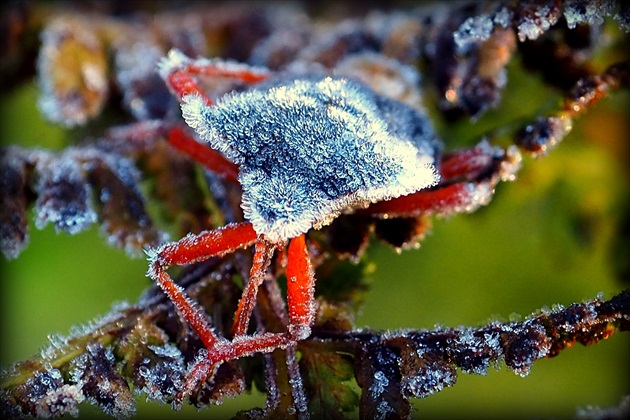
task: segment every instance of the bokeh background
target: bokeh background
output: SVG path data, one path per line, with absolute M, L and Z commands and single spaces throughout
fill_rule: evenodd
M 373 269 L 362 310 L 356 321 L 357 326 L 385 330 L 484 325 L 493 320 L 520 320 L 540 309 L 579 302 L 599 295 L 606 299 L 630 286 L 628 274 L 628 214 L 630 200 L 628 91 L 621 91 L 602 101 L 576 122 L 573 131 L 559 147 L 548 156 L 536 160 L 525 156 L 517 181 L 499 184 L 494 200 L 476 213 L 435 220 L 432 230 L 419 248 L 399 252 L 373 241 L 365 257 Z M 67 334 L 71 328 L 106 313 L 116 301 L 135 301 L 151 281 L 145 276 L 147 265 L 143 258 L 134 259 L 107 244 L 96 226 L 78 235 L 56 234 L 51 225 L 40 231 L 30 224 L 30 243 L 17 260 L 8 261 L 0 256 L 1 290 L 1 367 L 35 354 L 47 344 L 47 334 Z M 554 358 L 538 361 L 525 379 L 500 366 L 485 376 L 459 374 L 457 385 L 425 399 L 415 401 L 418 416 L 429 418 L 570 418 L 587 405 L 614 406 L 630 391 L 630 334 L 624 333 L 590 347 L 577 345 Z M 475 144 L 486 130 L 516 124 L 558 106 L 559 94 L 545 86 L 536 75 L 525 73 L 516 59 L 508 68 L 508 86 L 498 106 L 475 123 L 449 125 L 439 119 L 431 107 L 432 93 L 427 91 L 425 103 L 435 118 L 436 129 L 449 148 Z M 38 91 L 33 81 L 0 91 L 0 138 L 3 143 L 58 150 L 69 144 L 64 130 L 43 120 L 36 106 Z M 264 396 L 254 393 L 199 412 L 189 406 L 176 413 L 166 406 L 138 401 L 137 418 L 230 418 L 237 410 L 264 405 Z M 104 415 L 86 404 L 80 417 L 96 418 Z M 505 145 L 509 138 L 496 138 Z

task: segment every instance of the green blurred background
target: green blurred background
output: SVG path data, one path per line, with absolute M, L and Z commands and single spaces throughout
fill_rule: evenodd
M 379 243 L 373 243 L 367 253 L 375 268 L 357 325 L 381 329 L 477 326 L 493 320 L 517 320 L 541 308 L 568 304 L 596 297 L 601 291 L 607 299 L 630 285 L 626 276 L 624 283 L 615 267 L 627 261 L 627 240 L 620 231 L 621 218 L 627 217 L 629 196 L 628 115 L 629 96 L 627 90 L 602 101 L 578 121 L 568 139 L 547 157 L 535 160 L 526 157 L 516 182 L 500 184 L 493 203 L 473 214 L 435 221 L 433 229 L 420 248 L 399 253 Z M 48 333 L 67 334 L 70 328 L 107 312 L 115 301 L 134 301 L 150 283 L 146 275 L 146 260 L 129 258 L 123 251 L 108 246 L 96 227 L 78 235 L 56 234 L 51 226 L 39 231 L 31 223 L 29 244 L 17 260 L 8 262 L 0 256 L 2 279 L 2 340 L 1 363 L 3 367 L 38 352 L 47 342 Z M 630 393 L 629 364 L 630 336 L 626 332 L 589 348 L 578 345 L 555 358 L 536 362 L 529 377 L 522 378 L 503 368 L 490 371 L 488 377 L 460 374 L 456 386 L 415 403 L 418 415 L 427 418 L 565 418 L 574 416 L 578 407 L 617 405 L 622 395 Z M 437 130 L 450 145 L 474 144 L 484 131 L 544 112 L 556 106 L 559 97 L 532 76 L 510 67 L 508 88 L 498 109 L 487 114 L 476 125 L 466 123 L 450 127 L 438 121 Z M 66 144 L 66 132 L 43 121 L 36 108 L 37 88 L 29 83 L 0 94 L 0 137 L 3 143 L 59 149 Z M 263 395 L 239 397 L 200 413 L 189 407 L 173 413 L 168 406 L 139 402 L 137 418 L 228 418 L 237 410 L 265 404 Z M 85 407 L 80 416 L 92 418 L 105 415 L 90 407 Z

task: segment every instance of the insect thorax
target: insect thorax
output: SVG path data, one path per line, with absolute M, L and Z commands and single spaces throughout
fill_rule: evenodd
M 328 77 L 320 80 L 295 80 L 285 84 L 225 95 L 212 107 L 205 106 L 199 97 L 186 96 L 182 107 L 184 118 L 210 146 L 222 152 L 239 166 L 239 180 L 243 187 L 242 207 L 246 218 L 252 222 L 257 233 L 265 235 L 271 241 L 280 242 L 331 222 L 339 214 L 370 203 L 410 193 L 437 183 L 437 176 L 433 163 L 438 143 L 426 118 L 403 104 L 380 97 L 363 85 L 346 79 Z

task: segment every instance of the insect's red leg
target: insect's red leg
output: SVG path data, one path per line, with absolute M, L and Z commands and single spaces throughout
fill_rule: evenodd
M 250 271 L 250 276 L 242 295 L 235 316 L 235 320 L 232 329 L 233 336 L 239 336 L 246 333 L 256 301 L 259 287 L 264 280 L 264 275 L 266 270 L 270 263 L 275 247 L 266 243 L 264 240 L 259 240 L 256 244 L 252 267 Z
M 287 283 L 287 300 L 289 316 L 289 334 L 297 339 L 303 338 L 309 335 L 314 316 L 314 275 L 303 234 L 291 240 L 288 250 Z M 274 248 L 262 241 L 256 243 L 256 250 L 248 284 L 243 293 L 235 318 L 233 329 L 234 336 L 242 335 L 246 333 L 251 314 L 255 305 L 258 288 L 264 279 L 264 272 L 273 254 Z
M 279 348 L 285 348 L 289 345 L 309 336 L 314 317 L 314 274 L 306 247 L 304 234 L 292 240 L 289 246 L 289 260 L 287 270 L 287 280 L 288 306 L 290 322 L 288 333 L 269 333 L 257 334 L 252 336 L 238 335 L 230 342 L 223 340 L 215 342 L 214 346 L 208 349 L 208 359 L 214 364 L 260 352 L 266 353 Z M 265 261 L 271 252 L 266 244 L 267 249 L 259 248 L 260 267 L 265 266 Z
M 230 63 L 222 61 L 210 62 L 204 59 L 192 60 L 184 69 L 190 74 L 214 78 L 234 78 L 246 83 L 257 83 L 267 79 L 270 75 L 267 70 L 260 68 L 255 68 L 239 63 Z
M 449 182 L 459 178 L 464 178 L 468 180 L 476 179 L 484 172 L 491 170 L 495 160 L 501 159 L 502 153 L 502 149 L 496 148 L 492 148 L 483 142 L 482 145 L 472 148 L 456 150 L 445 155 L 440 166 L 441 183 Z
M 198 360 L 189 372 L 184 389 L 178 396 L 179 401 L 215 371 L 221 363 L 258 353 L 268 353 L 278 349 L 287 349 L 298 341 L 309 337 L 314 317 L 314 274 L 306 246 L 304 234 L 290 241 L 288 252 L 287 279 L 287 295 L 290 322 L 286 333 L 262 333 L 249 336 L 245 335 L 247 324 L 256 301 L 256 291 L 262 280 L 263 275 L 275 248 L 261 240 L 257 243 L 250 281 L 243 294 L 236 317 L 234 329 L 235 335 L 232 341 L 216 337 L 213 341 L 207 344 L 207 351 L 205 358 Z
M 431 190 L 423 190 L 387 201 L 378 202 L 371 205 L 366 209 L 362 209 L 357 213 L 376 215 L 385 215 L 389 217 L 413 217 L 425 214 L 443 214 L 467 212 L 474 210 L 480 205 L 485 204 L 491 197 L 493 191 L 487 183 L 474 183 L 462 182 Z
M 200 76 L 208 78 L 234 78 L 246 83 L 256 83 L 269 78 L 269 73 L 266 69 L 250 67 L 242 64 L 216 60 L 200 59 L 192 59 L 175 50 L 170 50 L 167 60 L 163 61 L 161 65 L 160 74 L 171 90 L 178 98 L 181 101 L 184 96 L 192 94 L 200 96 L 205 101 L 206 105 L 212 105 L 214 102 L 200 87 L 194 76 Z
M 181 101 L 184 96 L 193 94 L 201 97 L 207 105 L 212 105 L 214 102 L 201 88 L 189 72 L 187 72 L 185 68 L 178 68 L 173 70 L 165 77 L 165 81 L 171 90 L 177 97 Z
M 223 178 L 238 184 L 238 166 L 227 160 L 222 154 L 207 146 L 200 143 L 185 132 L 183 128 L 179 127 L 174 127 L 168 131 L 168 139 L 169 143 L 182 152 L 186 154 L 206 168 Z
M 245 221 L 244 223 L 232 224 L 215 230 L 203 232 L 197 235 L 190 234 L 177 242 L 166 244 L 150 253 L 150 265 L 148 275 L 156 281 L 175 306 L 179 312 L 189 324 L 198 334 L 206 347 L 210 348 L 217 342 L 218 338 L 211 329 L 202 310 L 193 303 L 179 286 L 174 283 L 166 271 L 171 265 L 182 265 L 205 260 L 213 256 L 220 256 L 251 245 L 256 241 L 257 236 L 251 224 Z
M 424 214 L 445 214 L 469 212 L 476 210 L 479 206 L 487 204 L 492 198 L 496 184 L 501 180 L 510 180 L 515 178 L 515 173 L 520 167 L 521 157 L 516 147 L 512 146 L 506 149 L 491 146 L 485 141 L 473 148 L 455 151 L 445 155 L 440 166 L 441 183 L 434 189 L 423 190 L 387 201 L 378 202 L 371 205 L 366 209 L 357 210 L 357 214 L 386 215 L 390 217 L 412 217 Z
M 238 336 L 231 342 L 224 339 L 217 339 L 214 345 L 201 353 L 201 357 L 194 364 L 188 372 L 183 389 L 178 393 L 175 402 L 179 404 L 184 398 L 215 373 L 219 366 L 224 362 L 253 355 L 257 353 L 269 353 L 277 349 L 285 349 L 296 342 L 286 333 L 264 333 L 251 336 Z
M 287 275 L 287 301 L 290 323 L 288 328 L 291 336 L 297 340 L 305 338 L 309 336 L 315 313 L 314 286 L 315 284 L 314 273 L 309 255 L 306 246 L 304 233 L 290 241 L 288 252 Z
M 170 144 L 177 149 L 219 176 L 232 182 L 237 183 L 238 169 L 237 165 L 226 159 L 222 154 L 199 142 L 193 137 L 182 127 L 164 123 L 160 121 L 143 121 L 124 126 L 119 126 L 109 130 L 107 134 L 108 139 L 118 140 L 124 142 L 125 147 L 141 147 L 158 138 L 166 137 Z

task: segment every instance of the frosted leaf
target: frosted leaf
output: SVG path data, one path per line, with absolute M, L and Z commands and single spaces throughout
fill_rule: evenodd
M 78 405 L 85 399 L 80 387 L 66 384 L 53 391 L 49 391 L 43 399 L 43 405 L 38 411 L 36 417 L 58 417 L 69 413 L 72 417 L 77 417 L 79 413 Z
M 96 149 L 77 150 L 78 158 L 88 161 L 83 165 L 88 172 L 90 181 L 97 197 L 98 211 L 101 221 L 101 231 L 111 245 L 122 248 L 130 255 L 139 255 L 139 250 L 148 245 L 156 245 L 166 240 L 166 234 L 159 232 L 154 226 L 145 208 L 143 194 L 139 187 L 141 177 L 139 172 L 131 161 L 116 154 L 104 153 Z
M 565 336 L 571 336 L 579 333 L 595 323 L 598 315 L 596 307 L 592 304 L 586 303 L 579 305 L 574 304 L 566 308 L 562 307 L 554 310 L 549 316 L 554 322 L 555 327 L 552 333 L 556 335 Z
M 81 167 L 78 162 L 68 155 L 63 155 L 56 159 L 42 156 L 35 169 L 39 176 L 34 189 L 38 197 L 35 203 L 36 218 L 35 223 L 40 230 L 49 222 L 53 223 L 57 231 L 65 231 L 71 234 L 75 234 L 85 229 L 97 220 L 97 216 L 91 205 L 91 189 L 84 178 Z
M 153 400 L 165 403 L 170 402 L 171 398 L 183 389 L 186 375 L 186 370 L 181 360 L 174 360 L 172 361 L 161 361 L 152 366 L 141 366 L 138 370 L 142 385 L 137 391 L 146 395 L 147 400 Z
M 182 358 L 181 351 L 175 346 L 170 344 L 160 346 L 152 345 L 147 346 L 158 356 L 162 358 L 170 358 L 168 359 L 178 360 Z
M 513 12 L 505 6 L 499 9 L 490 13 L 486 13 L 475 16 L 468 17 L 453 33 L 453 39 L 460 54 L 466 54 L 473 46 L 489 39 L 496 25 L 507 29 L 511 24 L 513 17 Z
M 376 419 L 385 419 L 390 418 L 391 415 L 395 415 L 396 413 L 394 408 L 390 405 L 388 401 L 384 400 L 383 400 L 378 403 L 377 410 L 377 414 Z
M 364 347 L 355 361 L 356 365 L 355 370 L 357 382 L 363 389 L 361 398 L 362 416 L 369 418 L 388 418 L 388 415 L 394 414 L 398 418 L 406 418 L 410 410 L 410 404 L 401 392 L 401 376 L 400 357 L 394 349 L 375 342 Z
M 455 369 L 447 364 L 431 361 L 427 361 L 421 369 L 416 374 L 403 377 L 401 387 L 404 394 L 409 397 L 423 398 L 440 391 L 455 384 L 457 378 Z
M 115 357 L 110 348 L 105 348 L 101 343 L 87 345 L 86 352 L 74 359 L 74 368 L 70 374 L 73 381 L 81 386 L 82 390 L 88 401 L 100 407 L 105 413 L 118 418 L 124 418 L 131 417 L 135 412 L 135 401 L 126 380 L 115 366 Z
M 381 371 L 376 371 L 373 376 L 373 381 L 370 386 L 369 391 L 373 398 L 378 399 L 381 395 L 387 388 L 389 381 L 386 375 Z
M 516 141 L 519 146 L 531 153 L 535 156 L 544 155 L 555 148 L 572 129 L 572 122 L 570 118 L 566 116 L 557 117 L 556 115 L 551 117 L 540 117 L 532 124 L 526 126 L 518 133 Z
M 457 364 L 464 372 L 486 375 L 489 367 L 492 360 L 497 360 L 503 351 L 501 347 L 498 332 L 487 332 L 482 335 L 476 334 L 470 329 L 463 329 L 454 341 L 455 353 L 454 357 Z
M 107 68 L 107 58 L 102 45 L 91 27 L 92 21 L 83 17 L 66 17 L 58 18 L 49 23 L 41 34 L 42 42 L 37 64 L 41 94 L 38 105 L 43 115 L 50 120 L 68 127 L 84 124 L 100 112 L 108 95 Z
M 630 33 L 630 7 L 625 6 L 627 7 L 622 7 L 613 17 L 615 20 L 619 22 L 619 27 L 627 33 Z
M 171 96 L 161 78 L 155 71 L 156 64 L 164 54 L 161 48 L 148 40 L 136 40 L 129 45 L 122 45 L 117 48 L 115 57 L 116 71 L 116 80 L 123 95 L 123 102 L 136 119 L 143 120 L 154 118 L 161 118 L 166 115 L 172 102 Z
M 9 418 L 20 418 L 29 417 L 46 418 L 57 417 L 67 414 L 75 416 L 79 413 L 77 407 L 84 399 L 79 386 L 63 384 L 63 377 L 59 370 L 43 366 L 41 370 L 37 371 L 23 383 L 19 384 L 11 391 L 12 396 L 4 388 L 0 393 L 1 404 L 0 411 Z M 19 406 L 8 406 L 8 398 L 16 398 L 19 402 Z
M 15 257 L 27 243 L 26 209 L 34 200 L 34 212 L 35 226 L 40 229 L 52 222 L 56 230 L 74 234 L 82 231 L 98 221 L 110 244 L 123 248 L 131 254 L 136 254 L 145 245 L 155 245 L 164 241 L 166 235 L 155 228 L 145 208 L 143 194 L 139 186 L 141 180 L 140 173 L 129 158 L 94 147 L 70 147 L 59 153 L 38 149 L 23 149 L 16 146 L 1 150 L 0 172 L 2 176 L 1 191 L 6 198 L 0 214 L 0 236 L 3 253 L 8 257 Z
M 433 153 L 434 139 L 426 121 L 414 111 L 399 103 L 379 97 L 363 86 L 346 79 L 325 78 L 321 80 L 301 80 L 224 96 L 214 107 L 206 107 L 198 96 L 186 96 L 182 105 L 184 119 L 205 140 L 240 166 L 239 180 L 243 188 L 242 206 L 246 218 L 252 222 L 256 231 L 275 243 L 329 223 L 340 213 L 369 203 L 410 193 L 435 184 L 437 180 L 433 154 L 426 154 L 429 148 Z
M 390 384 L 391 383 L 383 371 L 376 371 L 373 376 L 373 381 L 368 390 L 371 399 L 377 402 L 376 411 L 376 418 L 381 419 L 386 419 L 390 414 L 395 414 L 395 410 L 387 399 L 383 395 L 387 390 Z
M 548 355 L 551 348 L 551 342 L 543 326 L 527 321 L 522 326 L 518 326 L 515 330 L 511 330 L 509 326 L 504 330 L 516 334 L 510 339 L 508 347 L 505 350 L 505 361 L 507 366 L 513 369 L 515 373 L 523 377 L 528 375 L 534 362 Z
M 601 25 L 604 21 L 604 17 L 609 16 L 615 8 L 615 1 L 611 0 L 568 0 L 564 7 L 564 15 L 567 25 L 570 29 L 574 29 L 578 24 Z
M 465 52 L 471 44 L 474 44 L 488 39 L 494 27 L 494 23 L 492 17 L 487 15 L 468 17 L 453 34 L 454 40 L 460 53 Z
M 527 4 L 522 16 L 518 20 L 517 34 L 520 41 L 523 42 L 527 40 L 534 40 L 544 33 L 557 23 L 561 15 L 559 7 L 550 1 L 541 4 L 535 3 Z
M 192 59 L 188 57 L 180 51 L 176 49 L 171 49 L 168 53 L 166 57 L 159 61 L 158 66 L 158 72 L 162 79 L 166 80 L 175 70 L 186 68 L 189 64 L 198 67 L 211 67 L 215 69 L 217 74 L 237 74 L 240 72 L 245 72 L 252 75 L 265 76 L 268 74 L 268 70 L 261 67 L 250 66 L 235 61 L 227 60 L 200 58 Z

